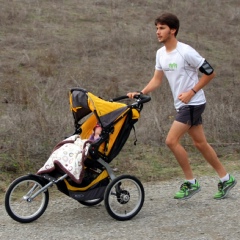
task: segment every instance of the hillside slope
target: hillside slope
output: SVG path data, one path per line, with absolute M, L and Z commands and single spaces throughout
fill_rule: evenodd
M 1 171 L 17 171 L 15 168 L 26 169 L 35 164 L 35 160 L 46 159 L 54 144 L 73 131 L 73 122 L 68 103 L 68 89 L 78 86 L 106 99 L 125 94 L 129 91 L 140 90 L 150 79 L 154 71 L 156 50 L 161 46 L 157 41 L 155 33 L 154 19 L 164 11 L 170 11 L 178 15 L 181 22 L 179 40 L 188 43 L 198 50 L 215 68 L 217 76 L 206 88 L 206 93 L 208 100 L 208 106 L 204 116 L 204 122 L 208 138 L 211 143 L 239 143 L 240 131 L 240 113 L 238 104 L 240 100 L 240 66 L 239 59 L 240 50 L 239 39 L 240 9 L 238 0 L 187 1 L 167 0 L 136 0 L 132 1 L 124 0 L 104 0 L 90 1 L 78 0 L 58 1 L 0 0 L 1 7 L 0 12 L 0 103 Z M 163 87 L 152 94 L 152 100 L 143 111 L 141 118 L 137 125 L 137 133 L 140 144 L 149 144 L 158 145 L 163 143 L 175 113 L 169 88 L 165 80 Z M 189 144 L 189 138 L 183 140 L 185 144 Z

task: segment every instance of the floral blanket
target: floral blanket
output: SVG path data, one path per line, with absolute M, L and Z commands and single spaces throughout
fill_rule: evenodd
M 84 163 L 85 157 L 87 154 L 88 148 L 90 143 L 87 139 L 83 140 L 78 136 L 80 135 L 74 135 L 64 140 L 55 146 L 55 147 L 52 153 L 49 158 L 46 162 L 43 167 L 38 170 L 37 174 L 49 173 L 53 171 L 56 167 L 57 166 L 66 173 L 67 173 L 70 178 L 77 183 L 81 183 L 82 182 Z

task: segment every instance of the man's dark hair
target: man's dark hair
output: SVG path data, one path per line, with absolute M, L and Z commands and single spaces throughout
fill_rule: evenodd
M 155 20 L 155 25 L 159 24 L 166 25 L 171 29 L 176 29 L 176 31 L 174 35 L 177 36 L 180 25 L 179 20 L 174 14 L 169 13 L 165 13 L 161 15 Z

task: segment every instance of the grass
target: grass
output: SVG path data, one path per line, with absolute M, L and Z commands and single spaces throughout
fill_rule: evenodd
M 134 1 L 120 0 L 103 1 L 105 0 L 89 1 L 80 0 L 56 1 L 0 0 L 0 114 L 0 170 L 1 192 L 5 191 L 8 184 L 16 177 L 27 172 L 34 172 L 44 163 L 55 144 L 73 132 L 73 121 L 68 102 L 68 90 L 73 87 L 81 87 L 105 99 L 109 99 L 121 95 L 133 90 L 141 90 L 153 75 L 156 50 L 160 47 L 156 39 L 154 20 L 160 13 L 167 11 L 177 14 L 181 23 L 179 40 L 188 43 L 199 51 L 215 68 L 218 77 L 205 87 L 208 104 L 204 117 L 205 132 L 209 141 L 215 145 L 220 158 L 229 170 L 239 169 L 238 161 L 239 157 L 240 117 L 237 105 L 240 101 L 239 89 L 240 67 L 239 60 L 240 46 L 238 41 L 240 18 L 238 0 L 221 1 L 217 0 L 206 1 L 151 0 L 147 1 L 139 0 Z M 136 127 L 139 141 L 136 147 L 128 143 L 113 162 L 119 168 L 119 174 L 128 171 L 146 181 L 161 180 L 182 177 L 182 173 L 172 155 L 164 145 L 165 137 L 175 114 L 168 82 L 164 81 L 162 87 L 151 94 L 153 100 L 145 106 Z M 188 139 L 184 139 L 183 143 L 189 151 L 191 163 L 196 174 L 214 174 L 196 150 L 191 147 Z
M 157 181 L 174 179 L 179 177 L 184 178 L 182 171 L 173 155 L 167 147 L 163 146 L 151 146 L 142 145 L 140 146 L 134 146 L 127 150 L 122 149 L 124 153 L 120 153 L 120 155 L 113 164 L 113 166 L 119 168 L 119 173 L 123 174 L 125 170 L 126 171 L 137 176 L 144 181 Z M 239 160 L 240 158 L 239 145 L 227 146 L 223 146 L 213 146 L 217 153 L 220 160 L 224 165 L 229 172 L 236 171 L 240 171 L 240 165 Z M 189 155 L 189 160 L 193 169 L 195 176 L 210 175 L 216 174 L 212 167 L 208 164 L 197 150 L 191 145 L 187 145 L 185 148 Z
M 120 153 L 110 164 L 111 167 L 116 169 L 115 174 L 118 176 L 124 174 L 130 174 L 136 176 L 143 182 L 162 181 L 178 179 L 184 179 L 183 173 L 173 155 L 165 145 L 158 146 L 151 144 L 147 145 L 142 143 L 139 141 L 136 146 L 133 143 L 133 138 L 130 136 L 129 140 L 128 140 Z M 9 168 L 0 173 L 0 203 L 3 203 L 4 194 L 9 184 L 16 178 L 28 173 L 35 173 L 42 165 L 45 161 L 37 161 L 35 165 L 30 164 L 23 167 L 13 166 L 14 162 L 12 160 L 12 164 L 5 165 Z M 226 145 L 222 144 L 216 145 L 213 146 L 217 153 L 220 160 L 226 168 L 229 173 L 233 172 L 240 171 L 240 152 L 238 144 Z M 201 176 L 217 177 L 216 173 L 213 169 L 203 158 L 200 154 L 193 146 L 188 144 L 184 146 L 188 152 L 190 161 L 194 174 L 197 178 Z M 58 194 L 55 189 L 54 194 Z M 0 166 L 3 170 L 1 163 Z
M 117 168 L 116 175 L 131 174 L 137 177 L 143 182 L 154 181 L 173 180 L 179 178 L 184 178 L 183 174 L 177 162 L 171 152 L 164 146 L 159 146 L 147 145 L 139 143 L 135 147 L 130 139 L 125 145 L 119 155 L 109 164 L 113 168 Z M 214 146 L 219 158 L 226 168 L 229 173 L 233 172 L 240 171 L 240 161 L 239 163 L 240 156 L 239 145 L 225 146 Z M 204 176 L 217 176 L 213 169 L 203 158 L 200 154 L 193 146 L 187 145 L 185 147 L 189 154 L 189 159 L 193 170 L 196 177 Z M 37 163 L 39 167 L 33 166 L 26 167 L 24 171 L 19 170 L 19 168 L 14 168 L 14 171 L 9 171 L 1 172 L 0 176 L 1 180 L 0 189 L 0 202 L 2 202 L 4 194 L 11 181 L 20 176 L 29 173 L 34 173 L 41 167 L 41 163 Z

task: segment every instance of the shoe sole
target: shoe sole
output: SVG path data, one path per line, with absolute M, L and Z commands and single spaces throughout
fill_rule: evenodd
M 175 198 L 174 196 L 174 199 L 181 200 L 186 200 L 190 198 L 201 190 L 201 187 L 198 188 L 200 189 L 198 189 L 191 194 L 185 197 L 181 198 Z
M 226 191 L 225 195 L 224 195 L 220 198 L 215 198 L 213 199 L 220 200 L 226 198 L 229 192 L 237 183 L 236 179 L 233 184 L 233 185 L 230 186 Z

